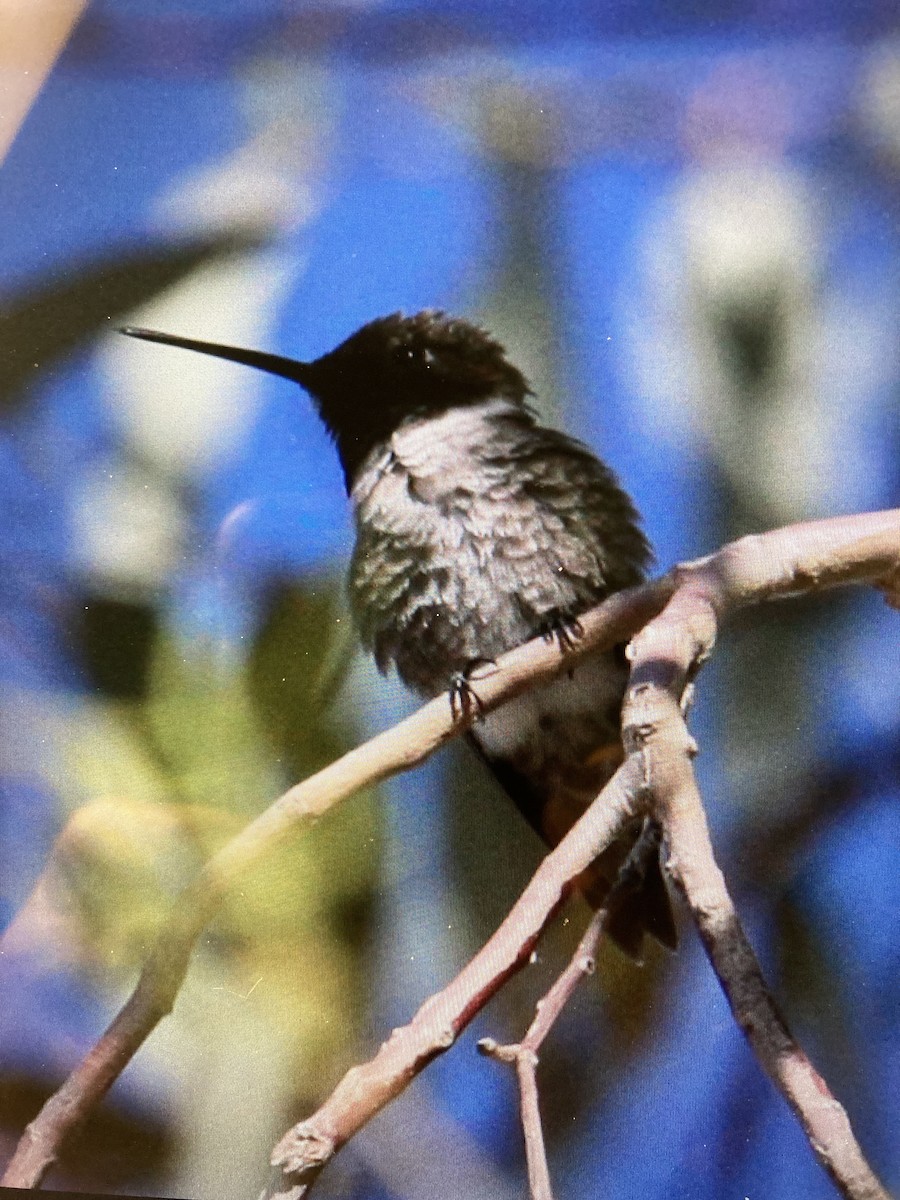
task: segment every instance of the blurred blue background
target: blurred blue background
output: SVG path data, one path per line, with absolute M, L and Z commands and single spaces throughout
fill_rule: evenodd
M 377 314 L 436 306 L 483 321 L 532 380 L 543 414 L 589 441 L 616 469 L 642 511 L 661 568 L 745 533 L 811 517 L 896 505 L 900 488 L 900 27 L 894 3 L 761 2 L 738 11 L 712 4 L 242 0 L 92 0 L 0 167 L 0 716 L 0 910 L 8 927 L 0 969 L 9 1005 L 0 1020 L 0 1118 L 7 1147 L 116 1010 L 172 898 L 200 860 L 288 784 L 409 709 L 409 700 L 357 657 L 340 586 L 351 535 L 338 463 L 307 402 L 288 383 L 117 336 L 125 322 L 313 358 Z M 173 1016 L 151 1039 L 50 1184 L 190 1196 L 256 1194 L 271 1142 L 468 958 L 510 905 L 541 851 L 461 751 L 348 806 L 236 897 L 203 945 Z M 694 721 L 717 846 L 753 940 L 796 1033 L 846 1106 L 873 1165 L 889 1187 L 900 1188 L 900 955 L 893 925 L 900 906 L 900 658 L 897 619 L 876 596 L 859 594 L 776 608 L 741 621 L 701 678 Z M 758 1072 L 688 927 L 676 958 L 654 949 L 640 972 L 610 952 L 543 1052 L 543 1098 L 558 1196 L 827 1198 L 832 1192 L 786 1108 Z M 512 1082 L 473 1052 L 476 1036 L 515 1037 L 586 919 L 574 903 L 539 958 L 448 1055 L 346 1150 L 319 1187 L 325 1196 L 522 1196 L 524 1172 Z

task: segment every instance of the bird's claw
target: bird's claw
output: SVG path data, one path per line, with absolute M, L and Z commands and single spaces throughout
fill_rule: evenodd
M 540 632 L 546 642 L 555 641 L 561 653 L 565 654 L 573 649 L 576 642 L 583 636 L 584 630 L 579 618 L 556 612 L 548 615 L 542 623 Z
M 451 676 L 448 693 L 451 713 L 454 720 L 465 719 L 483 720 L 485 714 L 482 702 L 470 683 L 471 676 L 480 666 L 495 665 L 494 660 L 485 658 L 472 659 L 462 670 L 456 672 Z

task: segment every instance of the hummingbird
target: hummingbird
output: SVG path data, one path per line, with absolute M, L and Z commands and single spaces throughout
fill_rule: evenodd
M 563 654 L 580 634 L 578 617 L 613 592 L 641 582 L 652 555 L 634 506 L 612 472 L 585 444 L 537 420 L 526 379 L 494 337 L 470 321 L 429 309 L 411 316 L 396 313 L 368 322 L 327 354 L 309 362 L 138 328 L 122 329 L 129 336 L 203 353 L 263 370 L 299 384 L 308 394 L 336 447 L 355 520 L 355 542 L 347 577 L 350 603 L 362 642 L 384 674 L 393 667 L 406 686 L 425 699 L 449 690 L 451 704 L 471 704 L 474 669 L 538 635 L 556 639 Z M 574 669 L 486 714 L 478 711 L 467 736 L 534 830 L 552 847 L 561 840 L 622 762 L 621 707 L 628 673 L 623 648 L 581 660 Z M 625 861 L 636 862 L 635 847 L 655 843 L 655 852 L 643 853 L 637 885 L 621 890 L 622 904 L 607 913 L 607 932 L 628 955 L 639 961 L 645 931 L 672 949 L 678 940 L 660 864 L 658 826 L 639 818 L 624 837 L 602 854 L 578 880 L 588 903 L 601 908 Z

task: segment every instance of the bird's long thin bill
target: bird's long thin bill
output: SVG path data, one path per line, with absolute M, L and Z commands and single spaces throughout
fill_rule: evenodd
M 190 350 L 256 368 L 292 380 L 304 386 L 308 378 L 308 364 L 280 356 L 263 352 L 202 341 L 138 327 L 125 327 L 119 330 L 128 336 L 148 341 Z

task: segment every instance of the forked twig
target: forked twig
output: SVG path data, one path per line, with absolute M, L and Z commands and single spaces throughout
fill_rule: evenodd
M 707 873 L 707 864 L 685 886 L 676 863 L 694 861 L 693 824 L 674 819 L 671 794 L 652 757 L 659 731 L 652 712 L 640 708 L 657 676 L 669 683 L 680 732 L 677 752 L 690 764 L 696 748 L 686 729 L 680 703 L 688 681 L 712 647 L 721 617 L 749 605 L 859 580 L 882 586 L 889 603 L 897 603 L 896 583 L 900 566 L 900 509 L 889 512 L 803 524 L 739 540 L 705 559 L 676 568 L 665 578 L 674 580 L 667 599 L 671 607 L 682 592 L 705 599 L 707 607 L 697 606 L 676 634 L 677 651 L 686 664 L 673 681 L 668 651 L 657 657 L 648 639 L 633 652 L 634 666 L 623 718 L 630 764 L 637 765 L 651 813 L 660 821 L 670 852 L 670 871 L 686 896 L 704 942 L 718 938 L 705 919 L 705 893 L 692 885 Z M 318 1112 L 288 1131 L 271 1156 L 274 1173 L 265 1197 L 304 1199 L 321 1172 L 346 1139 L 347 1120 L 356 1131 L 387 1102 L 383 1093 L 386 1073 L 378 1067 L 386 1047 L 364 1068 L 353 1068 Z M 848 1200 L 887 1200 L 886 1194 L 866 1164 L 844 1116 L 820 1146 L 811 1136 L 811 1147 Z M 731 1001 L 736 982 L 756 999 L 764 994 L 763 1008 L 774 1007 L 751 949 L 743 938 L 746 953 L 733 972 L 726 967 L 720 978 Z M 428 1061 L 416 1057 L 416 1042 L 405 1037 L 411 1027 L 392 1036 L 391 1081 L 405 1076 L 408 1083 Z M 781 1020 L 765 1022 L 757 1035 L 742 1025 L 763 1066 L 782 1052 L 786 1030 Z M 848 1159 L 858 1159 L 864 1168 L 858 1176 L 850 1170 L 835 1175 L 831 1163 L 841 1152 L 831 1144 L 830 1136 L 844 1140 Z M 585 816 L 544 862 L 567 856 L 570 842 L 586 818 L 607 801 L 606 789 Z M 818 1075 L 819 1099 L 844 1114 Z M 805 1091 L 792 1093 L 790 1102 L 804 1107 L 816 1102 Z M 465 970 L 491 958 L 492 938 Z M 444 1005 L 447 991 L 435 994 L 423 1007 Z M 742 1004 L 731 1004 L 740 1022 L 746 1011 Z M 806 1111 L 798 1114 L 809 1135 L 811 1127 Z M 725 888 L 709 848 L 711 870 Z M 702 832 L 708 847 L 705 818 L 701 805 Z M 784 1092 L 779 1072 L 769 1072 Z M 591 626 L 591 614 L 582 620 L 587 632 Z M 719 959 L 710 954 L 715 968 L 720 969 Z M 503 928 L 515 918 L 514 909 Z
M 742 927 L 713 852 L 704 808 L 693 768 L 696 746 L 686 727 L 680 697 L 699 663 L 708 656 L 723 616 L 736 604 L 733 576 L 718 570 L 700 573 L 675 593 L 666 608 L 636 636 L 628 649 L 633 668 L 623 714 L 624 740 L 633 760 L 642 762 L 642 774 L 650 795 L 650 812 L 661 824 L 669 851 L 667 871 L 686 901 L 710 961 L 737 1021 L 762 1067 L 794 1111 L 817 1158 L 846 1200 L 889 1200 L 888 1194 L 871 1170 L 854 1135 L 847 1114 L 788 1029 Z
M 501 1045 L 489 1037 L 478 1042 L 478 1050 L 487 1056 L 515 1065 L 520 1093 L 521 1117 L 526 1151 L 531 1200 L 554 1200 L 552 1191 L 538 1100 L 537 1073 L 539 1049 L 582 979 L 594 972 L 596 951 L 603 933 L 605 910 L 594 913 L 569 963 L 537 1005 L 535 1018 L 520 1043 Z
M 539 1107 L 537 1077 L 540 1048 L 583 978 L 594 973 L 598 945 L 618 909 L 640 886 L 647 871 L 654 866 L 660 851 L 660 830 L 649 821 L 623 866 L 603 908 L 594 913 L 568 964 L 536 1006 L 535 1017 L 520 1043 L 501 1045 L 491 1038 L 480 1039 L 478 1050 L 488 1056 L 515 1066 L 520 1092 L 520 1109 L 526 1152 L 531 1200 L 553 1200 L 553 1196 Z
M 710 649 L 722 614 L 746 605 L 854 581 L 880 582 L 890 600 L 897 604 L 900 582 L 900 510 L 802 524 L 733 543 L 706 559 L 677 568 L 661 579 L 613 596 L 579 620 L 584 632 L 564 658 L 540 637 L 498 659 L 497 670 L 476 683 L 483 712 L 571 668 L 580 658 L 628 639 L 672 599 L 669 614 L 681 612 L 674 601 L 687 592 L 698 602 L 687 614 L 687 628 L 668 619 L 664 627 L 679 645 L 678 654 L 640 642 L 626 717 L 631 758 L 583 818 L 548 857 L 501 929 L 449 987 L 426 1003 L 410 1027 L 422 1031 L 425 1013 L 439 1040 L 395 1035 L 369 1065 L 352 1070 L 316 1115 L 287 1134 L 273 1156 L 277 1176 L 272 1193 L 301 1195 L 340 1145 L 407 1084 L 434 1054 L 445 1048 L 496 986 L 520 965 L 574 878 L 639 809 L 637 795 L 651 780 L 672 855 L 672 874 L 688 897 L 712 961 L 760 1059 L 779 1084 L 797 1076 L 801 1060 L 785 1051 L 784 1024 L 744 1005 L 740 989 L 758 970 L 749 947 L 737 940 L 734 961 L 719 950 L 733 926 L 722 918 L 731 906 L 723 887 L 706 901 L 707 861 L 696 862 L 683 839 L 695 836 L 690 787 L 679 770 L 690 745 L 670 710 L 683 690 L 683 680 L 672 675 L 672 662 L 685 676 Z M 474 714 L 451 715 L 446 697 L 441 697 L 286 793 L 213 858 L 179 900 L 131 996 L 109 1028 L 26 1130 L 2 1181 L 7 1186 L 36 1187 L 66 1141 L 91 1112 L 174 1001 L 199 934 L 216 913 L 226 892 L 277 844 L 357 790 L 413 766 L 469 726 Z M 830 1139 L 844 1137 L 846 1121 L 809 1120 L 808 1072 L 799 1071 L 804 1084 L 793 1091 L 795 1107 L 823 1162 L 834 1159 Z M 499 970 L 489 963 L 500 936 L 505 954 Z M 845 1196 L 872 1200 L 884 1191 L 846 1190 Z M 828 1143 L 824 1152 L 815 1142 L 822 1135 Z

